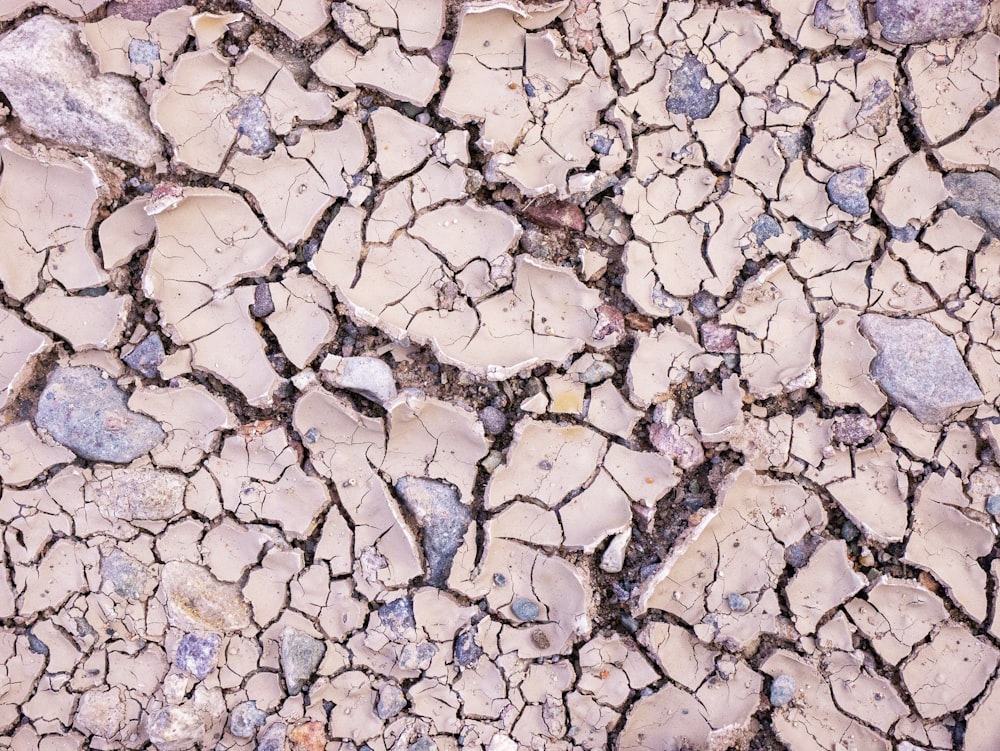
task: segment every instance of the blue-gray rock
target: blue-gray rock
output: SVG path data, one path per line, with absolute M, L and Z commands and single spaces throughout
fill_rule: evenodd
M 150 167 L 162 157 L 162 140 L 149 121 L 149 109 L 136 90 L 124 77 L 111 74 L 100 74 L 89 52 L 80 41 L 80 27 L 47 14 L 40 14 L 25 20 L 0 39 L 0 89 L 6 96 L 22 127 L 35 135 L 73 147 L 97 151 L 142 167 Z
M 1000 514 L 1000 494 L 992 494 L 987 498 L 985 507 L 987 512 L 988 513 L 994 516 Z
M 452 563 L 471 521 L 471 513 L 468 507 L 459 500 L 459 491 L 445 482 L 424 478 L 405 476 L 396 481 L 396 489 L 406 506 L 414 515 L 423 532 L 423 546 L 428 568 L 427 582 L 433 586 L 444 587 L 451 569 Z
M 268 153 L 273 150 L 277 142 L 271 129 L 268 111 L 263 99 L 256 95 L 252 95 L 242 100 L 227 113 L 229 121 L 241 136 L 245 136 L 247 140 L 246 150 L 251 154 L 260 156 Z
M 155 580 L 149 567 L 131 556 L 116 548 L 112 548 L 106 555 L 102 554 L 100 568 L 102 580 L 111 584 L 115 593 L 124 598 L 135 601 L 143 601 L 148 599 L 153 593 L 155 589 Z
M 264 725 L 267 717 L 266 713 L 257 707 L 255 701 L 250 700 L 239 704 L 232 710 L 229 722 L 229 730 L 234 737 L 244 739 L 252 738 L 259 727 Z
M 947 39 L 966 35 L 974 31 L 982 21 L 988 0 L 875 0 L 875 16 L 882 26 L 881 34 L 884 39 L 899 44 L 920 44 L 939 39 Z
M 905 407 L 919 420 L 926 424 L 940 424 L 962 408 L 980 404 L 984 397 L 976 382 L 969 371 L 953 339 L 943 333 L 928 321 L 917 319 L 897 319 L 875 314 L 865 314 L 860 319 L 860 330 L 871 342 L 877 353 L 870 366 L 871 375 L 893 403 Z
M 738 613 L 747 612 L 751 606 L 751 601 L 745 596 L 739 593 L 733 592 L 728 595 L 727 599 L 730 609 L 734 612 Z
M 162 340 L 157 334 L 151 333 L 140 342 L 127 356 L 123 357 L 124 362 L 147 378 L 156 378 L 158 374 L 158 368 L 165 358 L 165 352 Z
M 392 682 L 383 686 L 379 689 L 376 706 L 376 713 L 380 719 L 387 720 L 395 716 L 405 708 L 407 703 L 405 696 L 401 688 Z
M 770 701 L 773 706 L 778 707 L 783 706 L 793 700 L 796 688 L 794 679 L 790 676 L 786 675 L 780 675 L 775 677 L 772 683 L 769 695 Z
M 401 597 L 380 606 L 377 611 L 382 625 L 382 629 L 390 639 L 400 641 L 407 640 L 413 636 L 409 632 L 416 628 L 411 597 Z
M 869 213 L 870 209 L 868 195 L 873 183 L 873 172 L 869 167 L 859 166 L 846 169 L 831 176 L 827 182 L 826 188 L 829 199 L 842 210 L 856 217 L 860 217 Z
M 679 68 L 672 73 L 666 105 L 668 111 L 673 114 L 682 114 L 694 119 L 702 119 L 710 116 L 718 104 L 721 85 L 714 82 L 709 76 L 706 66 L 693 55 L 687 55 Z
M 775 218 L 767 214 L 763 214 L 754 221 L 751 231 L 757 244 L 762 246 L 767 240 L 780 236 L 782 232 L 782 228 Z
M 325 655 L 326 647 L 322 641 L 293 628 L 285 628 L 281 635 L 280 658 L 282 670 L 289 695 L 296 695 L 306 686 Z
M 80 457 L 94 461 L 128 463 L 148 452 L 164 440 L 165 434 L 156 421 L 128 409 L 125 395 L 113 380 L 93 366 L 59 367 L 51 375 L 40 397 L 35 420 L 37 426 L 44 429 L 59 443 L 69 448 Z
M 511 606 L 512 611 L 519 620 L 526 622 L 530 622 L 535 620 L 539 617 L 540 611 L 538 604 L 534 601 L 530 599 L 521 597 L 514 600 Z
M 201 681 L 216 667 L 221 638 L 218 634 L 211 633 L 202 635 L 188 633 L 183 636 L 178 645 L 173 663 L 175 667 L 188 673 Z
M 1000 236 L 1000 178 L 987 171 L 967 173 L 951 173 L 944 176 L 944 184 L 950 195 L 949 204 L 961 215 L 977 222 L 996 236 Z
M 484 653 L 482 649 L 475 641 L 476 631 L 470 628 L 458 634 L 455 640 L 454 647 L 454 656 L 459 665 L 463 667 L 469 667 L 475 664 Z
M 499 435 L 507 428 L 507 420 L 504 414 L 500 410 L 493 406 L 485 406 L 479 413 L 479 418 L 483 425 L 485 432 L 489 435 Z

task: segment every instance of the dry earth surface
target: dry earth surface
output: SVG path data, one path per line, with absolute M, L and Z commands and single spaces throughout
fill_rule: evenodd
M 630 750 L 995 751 L 1000 743 L 1000 560 L 995 556 L 1000 502 L 1000 110 L 997 105 L 1000 7 L 981 0 L 763 0 L 759 2 L 330 0 L 0 0 L 0 750 L 257 749 L 264 751 Z

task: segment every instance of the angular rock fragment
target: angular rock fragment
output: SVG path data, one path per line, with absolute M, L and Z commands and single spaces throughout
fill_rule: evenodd
M 944 176 L 944 183 L 950 194 L 950 204 L 961 215 L 972 219 L 987 229 L 995 236 L 1000 236 L 1000 178 L 988 171 L 968 172 L 952 172 Z
M 281 664 L 286 686 L 289 694 L 294 695 L 299 694 L 307 684 L 321 661 L 326 651 L 326 647 L 323 642 L 297 629 L 286 628 L 281 633 Z
M 178 628 L 194 631 L 225 632 L 237 631 L 250 625 L 248 606 L 235 586 L 221 583 L 204 568 L 187 562 L 172 561 L 165 564 L 161 572 L 161 583 L 160 587 L 170 624 Z
M 397 394 L 395 379 L 389 365 L 379 358 L 362 356 L 349 357 L 345 358 L 330 354 L 326 356 L 320 367 L 320 377 L 329 386 L 351 391 L 384 406 L 394 400 Z
M 113 75 L 101 75 L 80 41 L 77 26 L 43 13 L 23 22 L 0 40 L 0 91 L 4 92 L 24 127 L 38 136 L 83 149 L 93 149 L 141 167 L 149 167 L 162 157 L 162 142 L 149 123 L 148 109 L 136 91 L 123 79 Z
M 230 714 L 229 729 L 234 737 L 242 739 L 248 739 L 254 736 L 258 728 L 262 727 L 266 721 L 267 714 L 256 706 L 256 701 L 246 701 L 237 705 Z
M 204 635 L 192 634 L 185 634 L 178 644 L 173 663 L 176 668 L 187 672 L 201 681 L 215 668 L 221 640 L 219 634 L 208 634 Z
M 714 82 L 709 76 L 706 66 L 694 56 L 689 54 L 683 60 L 679 68 L 672 73 L 666 104 L 667 109 L 672 113 L 682 114 L 695 120 L 709 117 L 719 102 L 719 92 L 722 86 Z
M 106 689 L 94 689 L 84 692 L 80 698 L 73 723 L 74 727 L 84 733 L 109 741 L 114 741 L 119 732 L 124 728 L 126 720 L 126 709 L 121 689 L 116 686 Z
M 983 395 L 969 371 L 953 340 L 927 321 L 914 319 L 896 319 L 874 314 L 865 314 L 860 319 L 861 332 L 871 340 L 878 353 L 871 364 L 871 374 L 892 401 L 905 407 L 924 423 L 942 423 L 963 407 L 974 406 L 982 402 Z
M 427 582 L 436 587 L 444 586 L 450 572 L 453 559 L 463 541 L 471 520 L 471 516 L 468 506 L 460 501 L 458 492 L 449 484 L 426 478 L 405 476 L 396 481 L 396 490 L 423 530 L 423 546 L 428 567 Z
M 963 36 L 975 30 L 982 21 L 987 4 L 987 0 L 875 0 L 875 18 L 881 25 L 881 34 L 884 39 L 899 44 L 920 44 L 934 40 Z
M 167 706 L 147 716 L 145 723 L 145 730 L 150 740 L 158 751 L 186 751 L 204 738 L 206 730 L 204 718 L 201 712 L 191 704 L 180 706 Z
M 165 434 L 156 421 L 127 409 L 125 395 L 110 378 L 96 368 L 87 366 L 57 368 L 51 375 L 40 397 L 35 419 L 36 425 L 48 431 L 51 436 L 83 458 L 98 461 L 127 463 L 158 446 L 165 439 Z
M 841 171 L 831 177 L 827 182 L 827 193 L 831 201 L 844 211 L 855 217 L 863 217 L 869 212 L 870 208 L 868 193 L 872 185 L 872 172 L 870 168 L 862 166 L 858 166 Z

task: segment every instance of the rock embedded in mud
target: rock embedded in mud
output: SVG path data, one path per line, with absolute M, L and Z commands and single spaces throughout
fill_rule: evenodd
M 164 440 L 165 434 L 156 421 L 127 409 L 125 395 L 113 381 L 98 369 L 90 366 L 56 368 L 40 396 L 35 422 L 56 440 L 84 459 L 120 463 L 127 463 L 152 450 Z
M 894 403 L 904 406 L 920 421 L 928 424 L 944 422 L 959 409 L 981 403 L 984 397 L 968 369 L 954 341 L 927 321 L 916 319 L 897 319 L 875 314 L 865 314 L 860 319 L 862 333 L 871 340 L 878 353 L 871 364 L 871 375 Z
M 135 89 L 122 76 L 99 74 L 93 61 L 80 42 L 78 26 L 44 14 L 25 21 L 0 40 L 0 89 L 8 98 L 23 127 L 38 136 L 83 149 L 92 149 L 142 167 L 150 167 L 162 157 L 162 141 L 150 123 L 147 107 Z
M 900 44 L 920 44 L 940 39 L 947 39 L 966 35 L 974 31 L 982 21 L 988 0 L 878 0 L 875 4 L 875 16 L 882 26 L 881 34 L 884 39 Z

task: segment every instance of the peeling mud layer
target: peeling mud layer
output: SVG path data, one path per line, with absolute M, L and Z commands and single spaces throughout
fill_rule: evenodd
M 1000 509 L 1000 56 L 1000 3 L 983 0 L 764 0 L 743 3 L 624 0 L 212 0 L 0 0 L 0 751 L 459 751 L 997 751 L 1000 735 L 1000 562 L 995 555 Z

